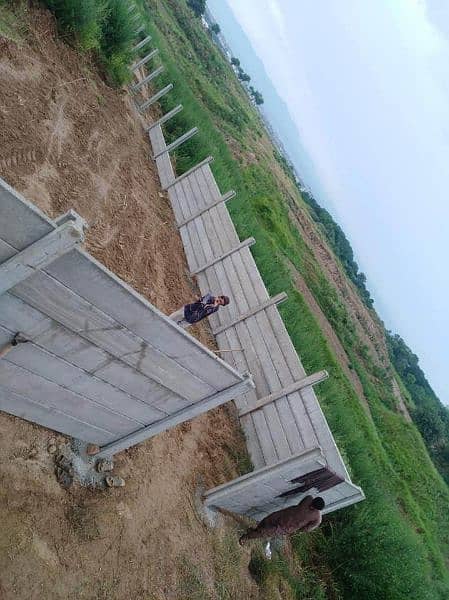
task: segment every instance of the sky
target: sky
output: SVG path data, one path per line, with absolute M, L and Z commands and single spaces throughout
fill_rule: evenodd
M 227 4 L 245 33 L 277 92 L 285 103 L 296 128 L 298 144 L 306 149 L 313 163 L 315 175 L 307 181 L 318 201 L 329 209 L 350 240 L 358 263 L 367 276 L 367 284 L 375 300 L 375 306 L 389 329 L 400 334 L 419 358 L 421 367 L 442 402 L 449 404 L 449 379 L 445 377 L 449 362 L 449 271 L 447 263 L 449 238 L 449 0 L 209 0 L 208 5 L 214 14 L 217 6 Z M 239 56 L 245 70 L 245 56 Z

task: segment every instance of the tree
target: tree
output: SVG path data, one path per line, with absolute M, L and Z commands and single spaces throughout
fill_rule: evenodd
M 234 57 L 232 57 L 231 60 L 231 64 L 237 67 L 240 67 L 240 60 L 238 58 Z
M 216 23 L 214 23 L 211 27 L 211 31 L 216 34 L 220 33 L 221 30 L 219 25 Z
M 238 76 L 241 81 L 249 82 L 251 78 L 250 77 L 248 74 L 243 71 L 239 71 L 239 72 Z
M 256 104 L 256 105 L 260 105 L 264 103 L 264 100 L 262 95 L 259 91 L 255 90 L 252 93 L 252 95 L 253 99 Z
M 187 0 L 188 5 L 194 13 L 196 17 L 199 17 L 204 14 L 206 6 L 206 0 Z

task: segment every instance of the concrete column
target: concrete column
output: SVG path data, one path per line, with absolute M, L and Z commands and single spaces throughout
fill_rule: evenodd
M 256 241 L 254 238 L 250 237 L 239 244 L 239 245 L 220 256 L 212 260 L 191 272 L 191 275 L 196 275 L 201 272 L 212 266 L 244 248 L 253 245 Z
M 272 298 L 249 311 L 241 315 L 234 320 L 227 324 L 225 324 L 213 330 L 213 334 L 217 335 L 232 327 L 241 322 L 255 315 L 269 307 L 275 305 L 279 304 L 287 299 L 287 294 L 284 292 L 277 295 Z
M 151 124 L 147 127 L 147 132 L 150 132 L 153 128 L 163 124 L 182 110 L 183 110 L 183 105 L 179 105 L 164 115 L 159 119 L 155 122 Z
M 138 62 L 131 66 L 131 70 L 134 71 L 144 65 L 157 55 L 160 51 L 157 49 L 155 49 L 152 51 Z
M 161 151 L 154 155 L 153 158 L 155 160 L 162 155 L 171 151 L 175 149 L 183 143 L 194 136 L 198 132 L 198 128 L 195 127 L 190 130 L 178 138 L 173 142 L 167 146 Z
M 210 156 L 205 159 L 199 163 L 165 186 L 162 188 L 166 191 L 167 190 L 174 185 L 175 185 L 180 182 L 187 177 L 197 170 L 210 163 L 214 160 L 212 156 Z
M 314 460 L 318 460 L 323 459 L 320 448 L 309 449 L 300 454 L 286 459 L 244 475 L 229 482 L 208 490 L 203 496 L 204 504 L 210 507 L 215 506 L 220 507 L 223 501 L 225 504 L 232 496 L 238 493 L 246 492 L 251 499 L 251 489 L 261 484 L 269 485 L 270 481 L 279 477 L 283 477 L 286 471 L 289 473 L 293 471 L 299 466 Z
M 132 52 L 136 52 L 146 45 L 152 39 L 151 35 L 149 35 L 146 37 L 132 48 Z
M 328 378 L 328 371 L 323 370 L 299 380 L 286 387 L 260 399 L 256 403 L 249 407 L 242 409 L 239 413 L 239 418 L 261 408 L 266 405 L 275 401 L 283 397 L 296 392 L 300 390 L 314 385 Z
M 138 106 L 138 109 L 140 113 L 142 113 L 150 106 L 156 102 L 173 88 L 173 84 L 169 84 L 146 101 L 142 104 Z
M 210 210 L 210 209 L 235 197 L 236 193 L 234 190 L 231 190 L 225 194 L 219 199 L 211 203 L 205 207 L 199 210 L 183 220 L 178 223 L 177 227 L 180 228 L 184 226 L 193 220 L 199 217 L 206 212 Z
M 102 447 L 100 452 L 97 457 L 106 457 L 137 444 L 164 431 L 227 402 L 244 393 L 254 386 L 251 376 L 247 374 L 242 380 L 226 389 L 221 391 L 171 415 L 122 438 L 122 439 Z
M 0 265 L 0 295 L 4 293 L 37 271 L 42 269 L 62 255 L 67 253 L 84 241 L 84 228 L 86 224 L 84 220 L 74 212 L 64 215 L 64 222 L 55 229 L 42 238 L 9 259 Z
M 134 85 L 130 86 L 130 90 L 132 93 L 136 93 L 151 81 L 164 71 L 164 66 L 159 67 L 153 71 L 142 80 Z

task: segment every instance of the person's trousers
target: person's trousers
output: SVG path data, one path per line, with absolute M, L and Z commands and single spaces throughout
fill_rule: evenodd
M 191 326 L 191 323 L 190 323 L 185 319 L 184 314 L 184 307 L 181 307 L 181 308 L 169 315 L 169 318 L 173 320 L 181 327 L 186 329 L 187 328 Z
M 273 525 L 266 525 L 259 523 L 260 524 L 256 527 L 249 530 L 240 538 L 246 541 L 252 539 L 270 539 L 276 536 L 285 534 L 279 526 Z

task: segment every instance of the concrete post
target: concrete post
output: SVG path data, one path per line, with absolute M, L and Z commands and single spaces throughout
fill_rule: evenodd
M 251 237 L 242 242 L 238 245 L 232 249 L 220 256 L 210 261 L 198 268 L 192 271 L 190 275 L 196 275 L 201 272 L 221 261 L 233 254 L 241 250 L 246 247 L 248 247 L 256 243 L 256 240 Z
M 282 389 L 260 399 L 254 404 L 239 411 L 239 418 L 261 408 L 266 405 L 271 403 L 283 397 L 296 392 L 300 390 L 314 385 L 328 378 L 328 372 L 324 370 L 303 378 Z
M 142 48 L 150 41 L 151 41 L 152 37 L 153 36 L 149 35 L 146 37 L 141 41 L 135 45 L 132 49 L 133 52 L 136 52 Z
M 241 381 L 219 392 L 173 414 L 133 433 L 117 441 L 102 447 L 100 453 L 96 455 L 98 458 L 111 456 L 118 452 L 143 441 L 179 424 L 195 417 L 227 402 L 244 393 L 254 386 L 251 376 L 247 373 Z
M 62 255 L 70 251 L 84 241 L 84 233 L 85 221 L 77 214 L 72 212 L 72 216 L 76 214 L 76 219 L 67 218 L 65 222 L 39 240 L 15 255 L 0 265 L 0 295 L 4 293 L 37 271 L 42 269 Z
M 198 128 L 195 127 L 190 130 L 178 138 L 173 142 L 167 146 L 161 151 L 154 155 L 153 158 L 155 160 L 162 155 L 171 151 L 175 149 L 183 143 L 192 137 L 198 132 Z
M 159 53 L 159 49 L 154 49 L 147 55 L 139 61 L 133 65 L 131 66 L 131 70 L 134 71 L 144 65 L 157 55 Z
M 138 107 L 139 112 L 142 113 L 149 107 L 156 102 L 162 97 L 166 94 L 173 89 L 173 84 L 169 84 L 161 90 L 146 101 L 140 105 Z
M 183 110 L 183 105 L 179 105 L 164 115 L 159 119 L 155 122 L 151 124 L 147 127 L 147 132 L 150 132 L 153 128 L 161 125 L 168 121 L 171 118 Z
M 287 294 L 284 292 L 277 295 L 265 302 L 245 313 L 244 313 L 229 323 L 221 326 L 213 330 L 213 334 L 217 335 L 223 332 L 241 322 L 255 315 L 271 306 L 279 304 L 287 299 Z
M 168 184 L 163 187 L 165 191 L 167 190 L 174 185 L 175 185 L 184 179 L 197 170 L 210 163 L 214 160 L 212 156 L 210 156 L 205 159 L 187 171 L 177 178 L 172 181 Z
M 234 190 L 231 190 L 225 194 L 219 199 L 211 203 L 205 207 L 199 210 L 183 220 L 178 223 L 177 227 L 180 228 L 199 217 L 203 214 L 208 211 L 214 207 L 219 205 L 228 201 L 235 197 L 236 193 Z
M 323 460 L 320 448 L 309 449 L 300 454 L 286 459 L 244 475 L 229 482 L 208 490 L 203 496 L 204 504 L 210 507 L 216 506 L 219 507 L 234 495 L 238 493 L 246 492 L 251 499 L 251 489 L 259 484 L 265 484 L 269 486 L 269 482 L 277 477 L 283 477 L 286 471 L 291 472 L 301 465 L 316 460 Z
M 134 85 L 130 86 L 130 90 L 133 94 L 137 92 L 141 89 L 147 84 L 154 79 L 160 74 L 164 71 L 164 66 L 160 66 L 148 75 L 142 80 Z

